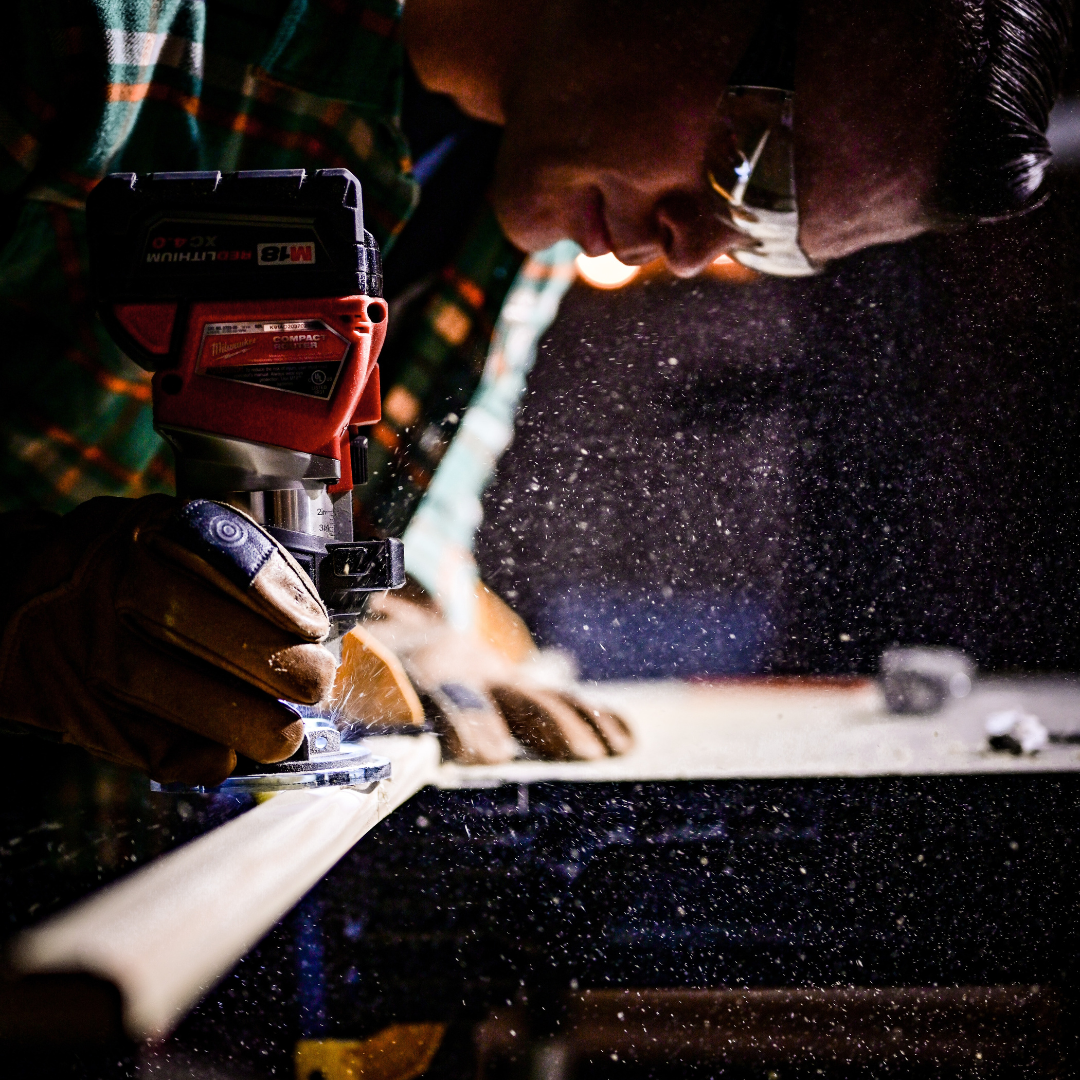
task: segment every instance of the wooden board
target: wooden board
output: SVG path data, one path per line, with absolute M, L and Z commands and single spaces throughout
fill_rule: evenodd
M 1053 745 L 1035 755 L 1016 756 L 989 749 L 984 721 L 989 714 L 1012 708 L 1034 713 L 1054 733 L 1080 733 L 1080 676 L 1016 678 L 990 677 L 980 680 L 971 694 L 930 717 L 889 715 L 875 681 L 867 679 L 741 679 L 693 683 L 661 681 L 596 685 L 588 696 L 621 712 L 636 733 L 636 747 L 624 757 L 573 763 L 518 761 L 492 766 L 442 765 L 436 782 L 450 788 L 544 781 L 623 781 L 1032 772 L 1080 770 L 1080 745 Z
M 598 762 L 564 763 L 517 761 L 495 766 L 439 765 L 437 738 L 430 734 L 370 739 L 371 749 L 392 759 L 394 777 L 367 790 L 288 791 L 141 869 L 19 936 L 12 950 L 13 966 L 22 973 L 83 972 L 115 985 L 122 995 L 124 1028 L 133 1039 L 159 1039 L 333 864 L 380 820 L 424 786 L 465 787 L 558 780 L 577 782 L 1069 771 L 1080 770 L 1080 745 L 1055 745 L 1036 755 L 1016 757 L 987 748 L 985 716 L 1007 708 L 1035 712 L 1053 732 L 1080 732 L 1080 678 L 984 679 L 969 697 L 930 717 L 897 717 L 886 714 L 877 685 L 868 680 L 735 680 L 719 683 L 639 683 L 593 688 L 590 695 L 622 712 L 635 731 L 638 743 L 631 754 Z

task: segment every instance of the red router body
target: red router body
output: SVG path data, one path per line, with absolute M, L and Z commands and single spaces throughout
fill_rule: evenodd
M 375 424 L 382 414 L 377 359 L 386 331 L 386 301 L 365 296 L 285 301 L 203 302 L 190 305 L 177 367 L 155 373 L 152 384 L 157 427 L 196 429 L 338 459 L 342 476 L 330 493 L 352 490 L 350 429 Z M 125 323 L 127 312 L 117 311 L 117 318 Z
M 177 452 L 177 489 L 180 496 L 214 498 L 240 507 L 269 529 L 299 559 L 331 606 L 343 611 L 355 607 L 364 593 L 404 583 L 403 554 L 399 540 L 353 542 L 350 491 L 367 477 L 361 428 L 381 417 L 377 360 L 385 336 L 387 307 L 381 296 L 381 266 L 377 244 L 363 226 L 360 185 L 346 170 L 225 173 L 113 174 L 100 183 L 87 201 L 92 277 L 101 316 L 120 346 L 153 374 L 154 426 Z

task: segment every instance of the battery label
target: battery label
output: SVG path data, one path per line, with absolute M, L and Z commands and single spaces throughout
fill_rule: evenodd
M 313 265 L 315 261 L 315 245 L 311 242 L 304 242 L 298 243 L 291 242 L 287 243 L 261 243 L 257 245 L 258 261 L 259 266 L 282 266 Z
M 349 341 L 320 319 L 299 321 L 215 323 L 204 326 L 197 369 L 202 373 L 318 398 L 330 398 L 351 345 Z
M 286 218 L 255 221 L 238 221 L 227 216 L 208 216 L 197 221 L 167 219 L 157 222 L 147 233 L 142 253 L 142 269 L 157 275 L 194 274 L 215 276 L 249 272 L 254 268 L 326 269 L 330 264 L 310 222 Z

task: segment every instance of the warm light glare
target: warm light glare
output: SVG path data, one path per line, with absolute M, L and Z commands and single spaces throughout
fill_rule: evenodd
M 746 284 L 758 279 L 760 275 L 755 271 L 745 266 L 727 254 L 717 257 L 711 264 L 705 268 L 705 276 L 731 284 Z
M 618 260 L 612 252 L 592 259 L 580 253 L 576 258 L 575 265 L 580 276 L 592 286 L 604 289 L 613 289 L 621 287 L 633 279 L 639 273 L 640 267 L 625 265 Z

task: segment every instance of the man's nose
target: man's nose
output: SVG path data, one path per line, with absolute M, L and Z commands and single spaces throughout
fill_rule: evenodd
M 715 201 L 708 197 L 688 192 L 680 192 L 666 196 L 658 202 L 654 212 L 664 256 L 670 270 L 677 276 L 690 277 L 700 272 L 721 255 L 746 246 L 746 240 L 716 208 Z

